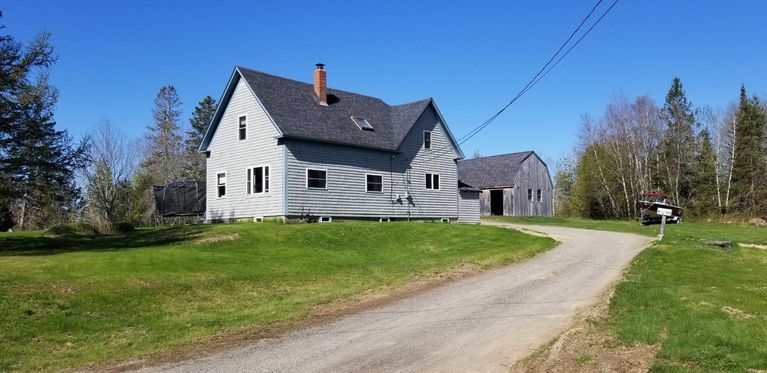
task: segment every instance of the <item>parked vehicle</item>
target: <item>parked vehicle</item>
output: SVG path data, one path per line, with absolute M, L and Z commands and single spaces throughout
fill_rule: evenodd
M 677 224 L 681 223 L 684 208 L 673 205 L 669 195 L 660 193 L 645 193 L 640 195 L 638 206 L 640 210 L 640 221 L 643 225 L 647 225 L 661 222 L 662 216 L 658 211 L 659 208 L 664 209 L 671 210 L 671 215 L 667 217 L 667 222 Z

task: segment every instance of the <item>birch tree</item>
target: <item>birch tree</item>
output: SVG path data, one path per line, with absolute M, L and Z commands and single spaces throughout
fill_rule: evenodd
M 720 210 L 724 213 L 729 212 L 731 203 L 731 193 L 733 170 L 733 166 L 736 154 L 737 121 L 736 123 L 737 105 L 731 105 L 720 117 L 716 122 L 715 140 L 714 141 L 717 157 L 717 172 L 719 175 L 719 187 L 721 198 Z

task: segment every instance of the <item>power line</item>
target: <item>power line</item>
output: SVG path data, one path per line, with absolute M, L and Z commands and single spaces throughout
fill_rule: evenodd
M 539 82 L 568 55 L 602 20 L 615 6 L 621 0 L 615 0 L 601 15 L 565 52 L 565 53 L 559 56 L 562 51 L 570 42 L 597 9 L 603 0 L 598 0 L 587 15 L 583 18 L 581 22 L 554 54 L 528 82 L 507 104 L 485 121 L 457 140 L 459 146 L 479 133 L 487 127 L 515 102 L 531 89 Z M 440 156 L 446 152 L 441 149 L 439 153 L 432 155 L 432 158 Z M 451 149 L 448 144 L 447 150 Z M 556 62 L 552 63 L 556 58 Z
M 583 26 L 588 19 L 592 16 L 594 12 L 603 0 L 598 0 L 589 13 L 585 16 L 577 27 L 562 44 L 556 52 L 551 57 L 540 69 L 517 95 L 505 106 L 495 114 L 491 118 L 484 122 L 481 126 L 499 115 L 521 96 L 534 82 L 544 71 L 566 46 Z M 474 131 L 474 130 L 462 137 L 457 141 L 461 141 Z
M 535 84 L 539 81 L 561 62 L 565 58 L 597 25 L 607 14 L 618 2 L 620 0 L 615 0 L 611 5 L 597 20 L 562 56 L 561 55 L 553 65 L 536 80 L 534 84 Z

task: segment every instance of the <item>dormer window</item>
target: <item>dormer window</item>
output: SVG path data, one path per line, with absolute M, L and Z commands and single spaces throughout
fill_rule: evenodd
M 374 131 L 374 129 L 370 123 L 363 117 L 359 116 L 352 116 L 352 120 L 360 129 L 370 131 Z
M 247 135 L 247 117 L 245 116 L 240 116 L 239 119 L 239 140 L 245 140 Z

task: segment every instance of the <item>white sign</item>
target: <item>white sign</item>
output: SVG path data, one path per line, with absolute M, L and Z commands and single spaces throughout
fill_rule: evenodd
M 657 208 L 657 211 L 658 215 L 665 216 L 672 216 L 672 209 L 662 208 Z

